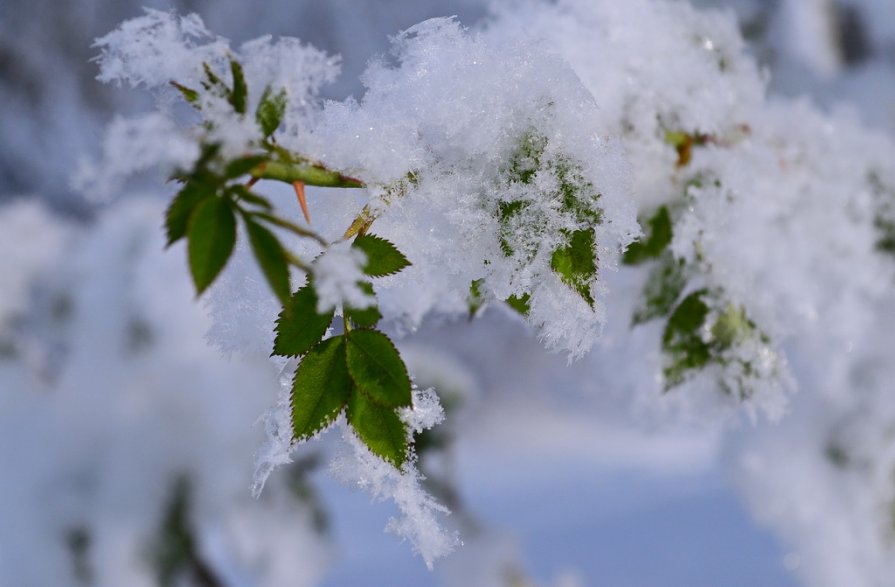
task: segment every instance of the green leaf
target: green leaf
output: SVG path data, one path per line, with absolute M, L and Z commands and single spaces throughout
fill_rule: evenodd
M 622 259 L 624 264 L 636 265 L 652 259 L 658 258 L 665 250 L 672 240 L 673 235 L 671 218 L 667 206 L 661 206 L 648 222 L 648 232 L 641 241 L 632 243 L 625 252 Z
M 267 198 L 265 198 L 251 191 L 245 186 L 241 184 L 235 184 L 227 187 L 227 193 L 246 203 L 254 205 L 269 211 L 273 209 L 273 207 Z
M 394 409 L 380 405 L 361 392 L 355 391 L 349 397 L 347 412 L 348 421 L 365 445 L 376 455 L 400 469 L 407 457 L 407 430 Z
M 175 197 L 165 213 L 165 225 L 167 236 L 167 246 L 170 246 L 186 236 L 190 219 L 197 206 L 205 199 L 214 196 L 216 187 L 204 183 L 188 181 Z
M 527 292 L 521 296 L 513 295 L 507 298 L 506 303 L 513 309 L 523 316 L 528 316 L 530 309 L 530 301 L 531 295 Z
M 591 283 L 596 275 L 596 255 L 594 249 L 594 231 L 589 229 L 575 231 L 570 235 L 569 244 L 554 251 L 551 258 L 551 268 L 560 275 L 561 280 L 577 292 L 591 307 L 595 303 L 590 291 Z
M 248 92 L 241 64 L 237 61 L 231 58 L 230 63 L 233 80 L 233 88 L 229 100 L 235 111 L 240 114 L 245 114 L 247 106 L 247 94 Z
M 256 110 L 256 120 L 261 129 L 264 136 L 267 137 L 274 133 L 280 125 L 286 109 L 287 103 L 287 94 L 285 90 L 281 90 L 274 95 L 270 86 L 266 86 L 261 99 Z
M 170 84 L 178 90 L 180 91 L 186 101 L 190 104 L 194 106 L 198 106 L 199 98 L 199 94 L 197 91 L 183 85 L 182 85 L 175 81 L 171 81 Z
M 725 350 L 753 335 L 757 329 L 756 325 L 746 314 L 745 307 L 728 304 L 711 329 L 714 345 L 718 350 Z
M 280 314 L 276 326 L 276 335 L 274 344 L 273 355 L 286 356 L 297 356 L 307 353 L 325 334 L 333 319 L 334 311 L 323 314 L 317 313 L 318 296 L 310 282 L 295 293 L 291 297 Z
M 376 306 L 372 306 L 364 309 L 355 309 L 347 306 L 344 311 L 347 318 L 351 320 L 354 325 L 361 328 L 372 327 L 376 325 L 382 318 L 382 314 Z M 361 282 L 357 285 L 369 296 L 374 296 L 374 290 L 372 284 L 368 282 Z
M 174 481 L 171 493 L 168 497 L 160 519 L 161 523 L 147 553 L 154 568 L 158 586 L 163 587 L 171 587 L 178 584 L 180 578 L 196 568 L 196 560 L 201 560 L 198 550 L 198 542 L 192 520 L 194 511 L 193 494 L 189 477 L 179 475 Z M 88 579 L 85 583 L 93 582 Z
M 251 155 L 231 160 L 226 166 L 224 172 L 224 176 L 229 179 L 235 179 L 247 174 L 252 170 L 267 160 L 267 155 Z
M 220 273 L 232 253 L 236 239 L 236 225 L 234 213 L 230 200 L 219 197 L 206 198 L 197 208 L 190 219 L 188 231 L 188 254 L 190 268 L 198 294 L 201 295 Z
M 411 384 L 406 367 L 396 348 L 386 335 L 376 330 L 353 330 L 347 336 L 347 358 L 348 368 L 357 387 L 374 401 L 384 406 L 391 407 L 409 406 L 411 402 Z
M 660 259 L 660 263 L 651 269 L 642 293 L 643 299 L 642 303 L 635 311 L 633 318 L 633 325 L 641 324 L 655 318 L 668 315 L 671 311 L 686 284 L 686 280 L 682 262 L 678 261 L 670 252 L 666 252 Z
M 226 96 L 229 92 L 229 91 L 225 83 L 216 75 L 207 62 L 203 62 L 203 69 L 206 75 L 208 82 L 201 82 L 205 89 L 212 92 L 221 97 Z
M 708 291 L 704 289 L 691 293 L 680 302 L 669 318 L 663 334 L 662 345 L 663 351 L 667 354 L 669 361 L 664 370 L 667 388 L 681 383 L 686 376 L 687 372 L 704 367 L 711 360 L 711 346 L 702 339 L 701 331 L 709 313 L 709 308 L 703 300 Z
M 289 301 L 291 291 L 288 261 L 283 247 L 277 238 L 271 231 L 254 221 L 249 214 L 244 214 L 243 217 L 245 221 L 250 243 L 255 257 L 274 293 L 284 305 Z
M 309 438 L 332 424 L 346 405 L 354 385 L 347 369 L 345 357 L 345 339 L 341 336 L 336 336 L 322 342 L 311 350 L 302 360 L 295 373 L 292 391 L 292 409 L 293 437 L 298 440 Z
M 484 297 L 482 291 L 482 287 L 485 282 L 484 278 L 471 281 L 467 301 L 469 309 L 469 319 L 474 318 L 479 309 L 484 305 Z
M 365 253 L 367 258 L 367 262 L 364 268 L 365 274 L 372 277 L 379 277 L 397 273 L 411 264 L 406 257 L 390 242 L 378 236 L 368 234 L 356 237 L 352 245 Z

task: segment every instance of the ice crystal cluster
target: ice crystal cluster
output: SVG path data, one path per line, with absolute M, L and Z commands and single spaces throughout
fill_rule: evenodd
M 100 80 L 151 90 L 156 111 L 109 124 L 99 160 L 83 161 L 74 182 L 93 197 L 116 198 L 130 176 L 154 170 L 189 185 L 207 181 L 237 202 L 223 217 L 236 239 L 207 245 L 224 249 L 221 276 L 205 294 L 207 340 L 241 362 L 217 377 L 243 379 L 246 393 L 206 430 L 188 424 L 204 397 L 178 396 L 177 370 L 158 375 L 140 353 L 148 347 L 182 369 L 208 351 L 166 307 L 184 302 L 164 293 L 153 280 L 176 282 L 178 247 L 158 258 L 161 239 L 139 219 L 141 201 L 110 203 L 92 240 L 26 206 L 0 210 L 1 239 L 41 238 L 19 261 L 0 260 L 9 282 L 0 301 L 0 351 L 24 357 L 46 378 L 79 381 L 100 359 L 129 347 L 136 358 L 120 359 L 122 379 L 144 378 L 110 405 L 98 396 L 67 398 L 47 409 L 121 413 L 114 426 L 141 428 L 136 408 L 164 384 L 165 396 L 151 404 L 178 422 L 171 434 L 146 429 L 147 444 L 133 447 L 158 474 L 174 480 L 181 469 L 202 472 L 189 486 L 206 508 L 236 505 L 233 523 L 241 532 L 280 511 L 284 483 L 277 480 L 256 504 L 219 490 L 247 472 L 204 467 L 224 442 L 236 451 L 257 450 L 256 491 L 276 469 L 302 456 L 331 424 L 341 429 L 344 443 L 329 469 L 339 478 L 395 503 L 400 513 L 387 528 L 408 540 L 429 566 L 461 543 L 446 507 L 427 493 L 414 442 L 445 418 L 438 396 L 404 369 L 408 397 L 376 413 L 383 423 L 364 428 L 357 405 L 371 396 L 351 353 L 381 328 L 407 349 L 419 330 L 483 317 L 500 322 L 485 353 L 491 372 L 518 371 L 518 394 L 542 393 L 546 378 L 537 359 L 515 364 L 515 322 L 524 322 L 543 347 L 568 359 L 568 371 L 547 371 L 557 384 L 556 397 L 609 396 L 651 422 L 701 421 L 724 430 L 744 414 L 756 427 L 730 441 L 732 468 L 753 510 L 801 553 L 804 577 L 813 585 L 887 585 L 894 575 L 895 500 L 891 348 L 892 286 L 895 270 L 895 141 L 883 131 L 868 128 L 847 107 L 823 111 L 806 100 L 768 95 L 769 76 L 749 53 L 733 14 L 666 0 L 508 0 L 492 2 L 489 17 L 470 29 L 453 17 L 433 18 L 394 34 L 389 51 L 370 60 L 358 96 L 339 101 L 319 98 L 338 73 L 338 59 L 291 38 L 264 37 L 236 46 L 209 31 L 200 18 L 150 10 L 96 41 Z M 112 304 L 128 326 L 125 339 L 104 330 L 93 348 L 74 347 L 60 376 L 41 352 L 57 343 L 25 338 L 27 288 L 50 278 L 66 257 L 70 268 L 43 288 L 55 294 L 69 286 L 88 309 Z M 298 431 L 295 394 L 303 377 L 326 387 L 341 376 L 327 364 L 315 371 L 313 348 L 338 349 L 355 386 L 304 429 Z M 267 554 L 239 539 L 239 532 L 218 529 L 219 549 L 248 565 L 310 539 L 305 519 L 292 533 L 269 537 Z M 126 482 L 126 442 L 78 467 L 110 467 L 100 492 Z M 282 352 L 285 324 L 301 305 L 322 337 Z M 267 441 L 226 431 L 265 410 L 253 388 L 265 387 Z M 99 547 L 133 558 L 139 536 L 99 535 Z M 101 264 L 128 277 L 92 292 L 82 276 L 98 275 Z M 101 446 L 122 434 L 110 427 L 70 435 Z M 183 463 L 164 463 L 165 447 L 190 446 Z M 188 253 L 194 277 L 203 252 L 191 240 Z M 35 478 L 50 484 L 53 471 L 30 462 Z M 177 238 L 174 204 L 166 213 L 170 243 Z M 306 206 L 272 179 L 294 184 Z M 276 566 L 256 584 L 277 584 Z M 75 533 L 85 520 L 58 522 Z M 106 568 L 108 581 L 133 580 Z M 331 328 L 332 316 L 343 317 L 343 330 Z M 405 363 L 375 373 L 393 376 Z M 271 220 L 274 237 L 257 219 Z

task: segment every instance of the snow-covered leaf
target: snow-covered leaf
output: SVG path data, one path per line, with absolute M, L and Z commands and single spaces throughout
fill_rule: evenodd
M 406 257 L 392 243 L 378 236 L 367 234 L 356 238 L 352 246 L 361 250 L 367 255 L 367 261 L 364 267 L 364 273 L 372 277 L 378 277 L 395 274 L 411 264 Z
M 261 129 L 264 136 L 268 137 L 275 132 L 280 125 L 284 116 L 287 103 L 287 95 L 284 89 L 274 93 L 270 86 L 266 86 L 256 110 L 256 120 Z

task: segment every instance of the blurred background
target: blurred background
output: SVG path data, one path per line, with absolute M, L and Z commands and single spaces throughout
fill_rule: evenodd
M 127 198 L 115 204 L 97 204 L 69 187 L 79 159 L 97 155 L 103 128 L 114 116 L 146 111 L 153 103 L 145 94 L 98 84 L 92 41 L 147 7 L 199 13 L 209 29 L 238 43 L 265 34 L 294 36 L 342 59 L 342 75 L 325 89 L 325 98 L 361 97 L 359 77 L 370 58 L 388 50 L 389 36 L 426 18 L 456 14 L 464 25 L 474 26 L 488 16 L 486 0 L 287 0 L 265 1 L 0 0 L 0 326 L 0 587 L 119 585 L 233 587 L 269 585 L 626 586 L 793 586 L 801 584 L 803 559 L 787 537 L 773 532 L 745 506 L 732 462 L 770 425 L 758 424 L 731 431 L 718 425 L 666 425 L 638 417 L 636 405 L 611 393 L 583 400 L 567 388 L 588 375 L 586 364 L 566 369 L 565 358 L 545 354 L 525 328 L 496 311 L 471 324 L 434 324 L 401 343 L 422 384 L 439 388 L 449 420 L 424 440 L 423 464 L 432 492 L 451 508 L 466 545 L 430 572 L 406 544 L 381 530 L 393 512 L 391 503 L 371 503 L 367 494 L 337 483 L 325 471 L 338 438 L 312 443 L 297 453 L 295 463 L 276 472 L 259 501 L 250 496 L 253 456 L 265 433 L 257 418 L 276 401 L 278 374 L 264 357 L 228 356 L 205 342 L 209 319 L 193 297 L 180 255 L 162 253 L 162 198 Z M 849 108 L 868 125 L 895 133 L 895 4 L 890 0 L 703 0 L 696 4 L 734 10 L 754 57 L 769 70 L 772 94 L 807 98 L 827 108 Z M 507 344 L 504 356 L 528 367 L 517 376 L 496 368 L 485 348 L 496 331 Z M 511 415 L 500 401 L 520 389 L 542 391 L 513 396 Z M 153 191 L 137 182 L 133 194 Z

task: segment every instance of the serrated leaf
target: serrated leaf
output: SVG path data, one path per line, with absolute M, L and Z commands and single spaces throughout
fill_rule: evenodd
M 226 198 L 212 197 L 204 200 L 195 210 L 190 220 L 188 231 L 188 250 L 189 264 L 197 291 L 200 296 L 220 273 L 232 253 L 236 239 L 236 222 L 231 202 Z
M 226 166 L 224 172 L 224 176 L 229 179 L 235 179 L 247 174 L 252 170 L 267 160 L 267 155 L 251 155 L 231 160 Z
M 513 309 L 523 316 L 527 317 L 530 311 L 530 301 L 531 295 L 527 292 L 520 296 L 514 295 L 509 296 L 506 300 L 506 303 Z
M 636 265 L 652 259 L 658 258 L 672 241 L 673 235 L 671 218 L 667 206 L 661 206 L 654 215 L 649 219 L 647 232 L 642 240 L 632 243 L 625 252 L 622 259 L 626 265 Z
M 377 330 L 353 330 L 347 336 L 347 361 L 349 371 L 357 387 L 374 401 L 384 406 L 391 407 L 409 406 L 411 402 L 411 384 L 406 367 L 395 346 L 387 336 Z
M 299 365 L 294 375 L 291 401 L 292 411 L 293 435 L 295 439 L 300 440 L 308 438 L 332 424 L 347 403 L 353 387 L 353 383 L 347 369 L 345 357 L 345 342 L 343 336 L 336 336 L 322 342 L 309 351 Z
M 676 259 L 670 252 L 666 252 L 662 257 L 659 264 L 651 269 L 644 287 L 642 295 L 642 302 L 635 311 L 632 322 L 634 326 L 659 317 L 668 315 L 686 285 L 686 280 L 682 263 Z
M 372 327 L 376 325 L 382 318 L 382 314 L 376 306 L 372 306 L 364 309 L 358 309 L 346 307 L 344 311 L 347 318 L 351 320 L 354 325 L 361 328 Z M 361 282 L 357 285 L 369 296 L 374 296 L 374 290 L 372 284 L 368 282 Z
M 274 133 L 280 125 L 286 109 L 287 103 L 287 94 L 285 90 L 281 90 L 275 94 L 272 91 L 270 86 L 266 86 L 261 99 L 256 110 L 256 121 L 262 130 L 263 136 L 267 137 Z
M 334 311 L 323 314 L 316 313 L 318 298 L 312 283 L 308 283 L 292 295 L 277 320 L 273 355 L 286 356 L 297 356 L 307 353 L 325 334 L 333 319 Z
M 681 383 L 686 376 L 687 372 L 704 367 L 711 360 L 711 347 L 702 337 L 701 331 L 709 313 L 709 308 L 703 300 L 708 291 L 703 289 L 694 292 L 685 297 L 672 312 L 663 334 L 662 347 L 669 360 L 664 370 L 667 388 Z
M 189 181 L 177 194 L 168 208 L 165 215 L 165 225 L 167 237 L 167 242 L 166 246 L 170 246 L 186 236 L 190 219 L 197 206 L 205 199 L 213 196 L 215 192 L 215 187 L 201 183 Z
M 371 399 L 365 394 L 355 390 L 349 397 L 347 412 L 348 421 L 364 444 L 375 454 L 400 469 L 407 457 L 407 429 L 394 409 L 380 405 Z
M 237 113 L 242 114 L 246 114 L 247 102 L 247 96 L 248 92 L 241 63 L 231 58 L 230 63 L 233 80 L 233 88 L 230 94 L 229 101 Z
M 368 234 L 356 237 L 352 246 L 361 250 L 366 254 L 367 262 L 364 268 L 364 274 L 373 277 L 379 277 L 397 273 L 411 264 L 406 257 L 390 242 L 378 236 Z
M 254 221 L 246 213 L 244 217 L 251 247 L 255 257 L 265 276 L 272 290 L 284 305 L 289 301 L 291 291 L 288 261 L 283 247 L 277 238 L 271 231 Z
M 551 257 L 551 267 L 560 277 L 563 282 L 577 292 L 590 306 L 594 306 L 594 300 L 590 292 L 591 283 L 596 276 L 596 254 L 594 250 L 594 233 L 592 229 L 573 231 L 569 238 L 569 244 L 554 251 Z

